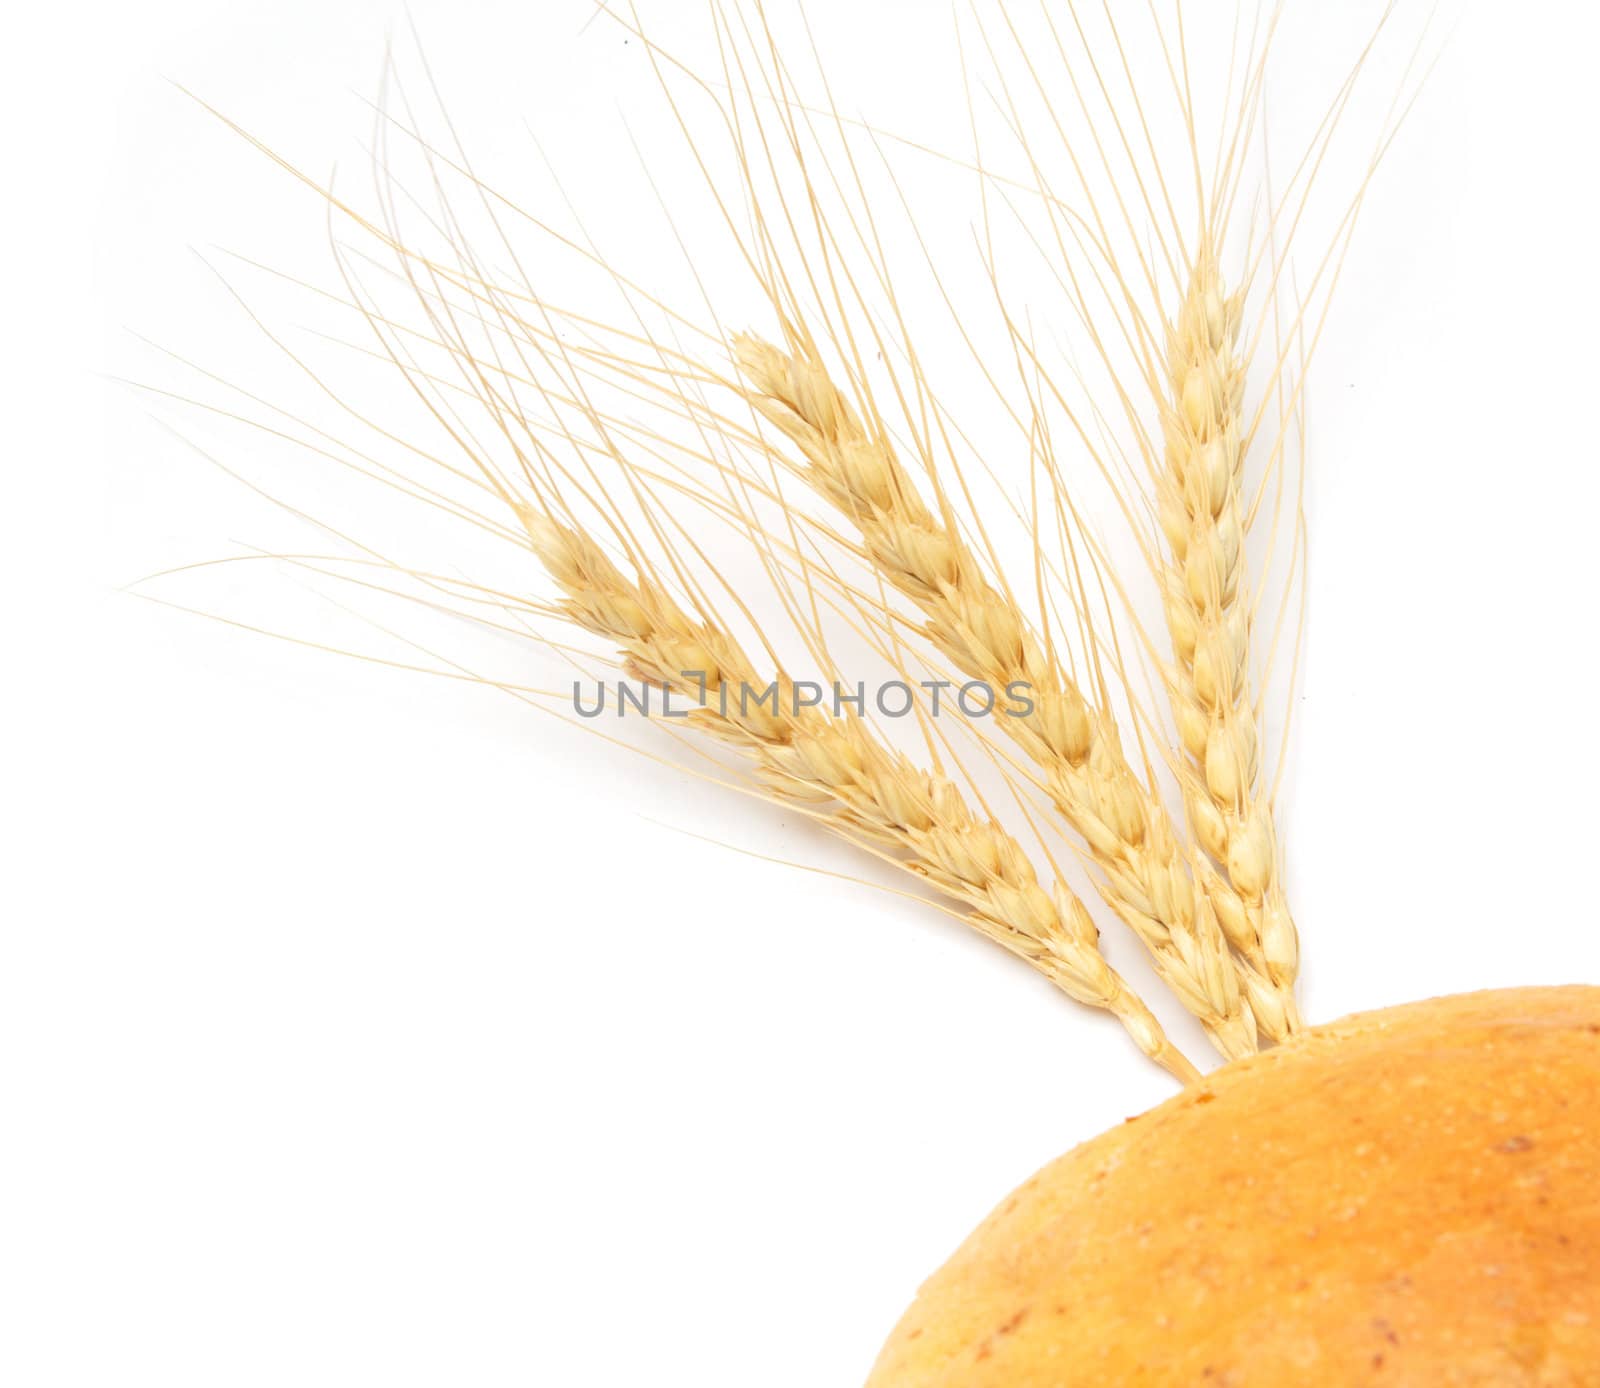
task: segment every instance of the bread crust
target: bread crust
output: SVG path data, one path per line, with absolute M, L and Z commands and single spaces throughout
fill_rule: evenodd
M 1008 1198 L 925 1285 L 882 1351 L 867 1388 L 1076 1388 L 1080 1385 L 1199 1385 L 1203 1388 L 1314 1388 L 1318 1385 L 1538 1385 L 1542 1388 L 1600 1385 L 1600 987 L 1512 989 L 1454 996 L 1351 1017 L 1313 1030 L 1290 1044 L 1225 1066 L 1172 1100 L 1057 1159 Z

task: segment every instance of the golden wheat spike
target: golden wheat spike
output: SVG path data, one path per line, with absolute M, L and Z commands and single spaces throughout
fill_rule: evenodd
M 688 716 L 693 726 L 738 748 L 752 760 L 762 787 L 775 797 L 804 809 L 832 832 L 872 850 L 959 903 L 966 923 L 1027 961 L 1075 1000 L 1115 1015 L 1142 1051 L 1186 1084 L 1199 1072 L 1172 1044 L 1153 1015 L 1109 965 L 1098 947 L 1098 932 L 1082 902 L 1064 886 L 1045 892 L 1018 843 L 996 824 L 977 817 L 952 781 L 917 768 L 877 739 L 863 720 L 795 706 L 784 678 L 763 681 L 734 638 L 711 622 L 695 620 L 655 583 L 631 582 L 589 536 L 521 502 L 516 507 L 534 553 L 565 595 L 564 613 L 575 624 L 614 643 L 633 676 L 678 694 L 693 705 Z M 750 694 L 777 689 L 771 701 Z
M 1126 763 L 1114 723 L 1090 703 L 1033 634 L 1014 604 L 990 582 L 978 557 L 923 501 L 889 443 L 865 425 L 817 358 L 796 342 L 788 352 L 746 335 L 734 343 L 738 362 L 756 409 L 794 442 L 807 462 L 805 477 L 856 525 L 874 566 L 924 613 L 928 639 L 961 671 L 998 691 L 1026 693 L 1033 711 L 998 720 L 1044 774 L 1052 802 L 1082 839 L 1100 872 L 1102 894 L 1147 947 L 1162 977 L 1230 1059 L 1256 1049 L 1256 1022 L 1214 907 L 1205 892 L 1198 891 L 1164 807 Z
M 1174 659 L 1162 667 L 1180 740 L 1188 759 L 1181 773 L 1189 823 L 1202 847 L 1222 866 L 1237 900 L 1216 892 L 1232 944 L 1263 972 L 1291 1006 L 1299 945 L 1278 872 L 1278 847 L 1270 802 L 1261 792 L 1257 723 L 1251 697 L 1252 600 L 1245 551 L 1243 400 L 1245 366 L 1237 350 L 1243 296 L 1227 296 L 1214 254 L 1205 244 L 1176 317 L 1168 326 L 1167 397 L 1161 402 L 1165 465 L 1156 475 L 1157 510 L 1168 551 L 1159 575 Z

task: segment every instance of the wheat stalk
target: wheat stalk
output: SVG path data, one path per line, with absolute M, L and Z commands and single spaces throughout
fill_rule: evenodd
M 833 717 L 813 707 L 796 708 L 783 679 L 759 682 L 755 668 L 730 634 L 707 622 L 694 620 L 654 581 L 631 582 L 589 536 L 523 503 L 516 508 L 537 557 L 565 595 L 562 613 L 581 627 L 616 644 L 630 675 L 687 699 L 690 724 L 738 748 L 754 761 L 762 787 L 773 796 L 804 809 L 832 832 L 885 856 L 961 905 L 965 922 L 1027 961 L 1075 1000 L 1114 1014 L 1143 1052 L 1186 1084 L 1199 1073 L 1168 1039 L 1156 1018 L 1106 961 L 1098 946 L 1098 931 L 1082 902 L 1061 884 L 1047 894 L 1018 843 L 999 826 L 978 816 L 952 781 L 919 769 L 880 742 L 859 717 Z M 745 697 L 775 684 L 781 692 L 770 702 Z
M 1176 660 L 1164 669 L 1180 739 L 1189 759 L 1182 776 L 1189 823 L 1199 842 L 1225 870 L 1245 919 L 1233 921 L 1229 937 L 1268 978 L 1295 1022 L 1292 989 L 1298 962 L 1298 941 L 1279 875 L 1277 840 L 1270 803 L 1259 791 L 1258 736 L 1250 694 L 1251 597 L 1245 580 L 1244 429 L 1242 410 L 1245 370 L 1237 349 L 1243 294 L 1227 295 L 1209 242 L 1203 244 L 1176 320 L 1168 326 L 1168 399 L 1161 402 L 1166 468 L 1157 472 L 1158 514 L 1169 557 L 1159 571 L 1169 632 Z
M 948 524 L 929 510 L 886 439 L 865 426 L 813 351 L 798 343 L 787 353 L 752 336 L 735 339 L 735 356 L 753 406 L 797 446 L 806 460 L 805 479 L 855 523 L 874 566 L 926 617 L 925 635 L 959 670 L 999 691 L 1026 685 L 1033 712 L 998 720 L 1045 775 L 1051 801 L 1084 841 L 1101 874 L 1102 895 L 1150 951 L 1160 975 L 1230 1058 L 1256 1050 L 1256 1019 L 1209 891 L 1198 890 L 1163 804 L 1127 765 L 1113 720 L 1091 704 L 1033 635 L 1012 602 L 989 581 L 977 557 Z M 1271 990 L 1252 977 L 1246 987 L 1271 1007 Z

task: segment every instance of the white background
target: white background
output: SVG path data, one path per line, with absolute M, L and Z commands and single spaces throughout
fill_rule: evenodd
M 757 851 L 845 866 L 790 823 L 569 733 L 494 695 L 353 665 L 164 610 L 117 591 L 141 575 L 250 541 L 257 509 L 157 422 L 182 421 L 97 374 L 163 372 L 130 330 L 219 363 L 247 334 L 190 246 L 314 254 L 322 214 L 167 83 L 189 85 L 320 175 L 362 135 L 383 40 L 403 22 L 388 0 L 31 5 L 9 19 L 4 83 L 4 651 L 4 952 L 0 978 L 0 1376 L 9 1384 L 819 1385 L 857 1382 L 916 1285 L 1007 1190 L 1062 1149 L 1165 1097 L 1169 1085 L 1101 1019 L 1079 1013 L 1021 967 L 908 903 L 683 836 L 668 824 Z M 1600 511 L 1593 58 L 1600 32 L 1592 7 L 1546 3 L 1470 5 L 1370 204 L 1319 360 L 1313 410 L 1313 621 L 1283 817 L 1313 1020 L 1456 989 L 1600 979 L 1600 914 L 1595 905 L 1595 517 Z M 530 129 L 593 200 L 623 116 L 647 111 L 648 71 L 581 2 L 413 4 L 446 94 L 482 128 Z M 821 45 L 851 94 L 943 105 L 952 54 L 944 9 L 888 0 L 811 0 Z M 1341 75 L 1349 47 L 1295 49 L 1296 77 L 1323 84 Z M 182 597 L 227 612 L 232 579 L 199 577 Z

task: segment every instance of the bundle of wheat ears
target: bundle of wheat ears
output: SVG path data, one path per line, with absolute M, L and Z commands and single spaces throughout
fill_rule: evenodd
M 298 173 L 327 202 L 342 303 L 366 334 L 360 350 L 396 371 L 429 436 L 362 412 L 325 375 L 320 383 L 367 437 L 264 424 L 516 559 L 493 584 L 394 559 L 365 535 L 345 555 L 294 561 L 539 644 L 532 660 L 607 661 L 687 714 L 647 732 L 708 753 L 716 780 L 783 805 L 913 879 L 909 891 L 1031 964 L 1074 1002 L 1109 1013 L 1184 1092 L 1139 1122 L 1079 1149 L 1019 1192 L 925 1289 L 873 1371 L 879 1388 L 1110 1383 L 1353 1383 L 1384 1372 L 1404 1383 L 1600 1383 L 1600 1129 L 1557 1098 L 1600 1077 L 1600 997 L 1579 988 L 1457 999 L 1308 1030 L 1295 1000 L 1301 956 L 1276 805 L 1303 618 L 1305 382 L 1367 193 L 1419 90 L 1425 41 L 1380 103 L 1384 117 L 1351 165 L 1347 117 L 1373 54 L 1398 44 L 1385 11 L 1289 157 L 1264 158 L 1267 77 L 1279 15 L 1073 5 L 975 6 L 957 27 L 964 54 L 1009 57 L 1011 78 L 968 100 L 972 147 L 938 154 L 801 96 L 787 30 L 754 1 L 707 10 L 720 71 L 701 78 L 625 10 L 607 16 L 642 46 L 681 130 L 696 130 L 689 163 L 714 209 L 714 243 L 685 245 L 687 263 L 733 264 L 748 289 L 733 318 L 625 275 L 584 233 L 488 187 L 458 144 L 432 142 L 402 95 L 374 123 L 375 212 Z M 985 294 L 956 302 L 930 231 L 893 241 L 884 224 L 913 222 L 890 150 L 968 181 L 982 210 L 963 240 Z M 1139 987 L 1108 963 L 1101 932 L 1127 932 L 1149 958 L 1146 976 L 1194 1017 L 1227 1066 L 1210 1076 L 1173 1042 Z M 1225 29 L 1226 72 L 1197 77 L 1189 57 L 1199 22 Z M 1328 214 L 1320 171 L 1335 150 L 1353 170 Z M 610 294 L 610 317 L 563 298 L 579 282 Z M 867 692 L 892 684 L 911 701 L 903 721 Z M 512 679 L 493 683 L 570 716 L 559 699 Z M 1109 499 L 1116 526 L 1088 520 L 1090 494 Z M 1340 1214 L 1379 1198 L 1378 1224 Z M 393 172 L 406 159 L 422 174 L 410 190 Z M 1035 289 L 1060 322 L 1041 325 Z

